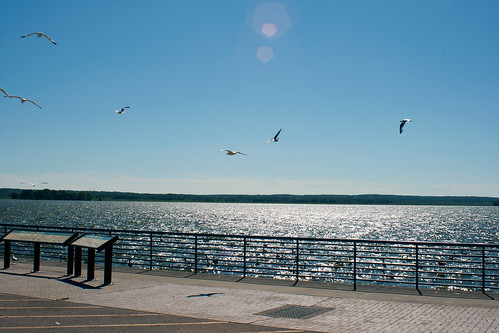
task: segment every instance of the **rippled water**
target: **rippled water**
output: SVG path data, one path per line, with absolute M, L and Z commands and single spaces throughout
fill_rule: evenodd
M 0 222 L 45 225 L 162 231 L 278 236 L 363 239 L 437 241 L 499 243 L 499 207 L 421 206 L 348 205 L 256 204 L 123 202 L 30 201 L 20 200 L 0 200 Z

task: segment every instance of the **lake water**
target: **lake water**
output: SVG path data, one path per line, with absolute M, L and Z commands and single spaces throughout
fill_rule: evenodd
M 347 205 L 261 204 L 189 203 L 123 202 L 30 201 L 25 200 L 0 200 L 0 223 L 7 223 L 60 226 L 123 229 L 158 231 L 251 235 L 331 238 L 366 239 L 412 241 L 444 241 L 474 243 L 499 243 L 499 207 L 423 206 Z

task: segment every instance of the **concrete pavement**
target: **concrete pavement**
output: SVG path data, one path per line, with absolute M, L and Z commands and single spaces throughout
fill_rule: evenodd
M 253 279 L 207 275 L 190 275 L 186 273 L 155 271 L 151 272 L 132 268 L 114 268 L 112 285 L 102 286 L 103 272 L 96 270 L 96 280 L 86 282 L 84 277 L 67 277 L 64 263 L 42 262 L 41 272 L 31 273 L 32 263 L 28 261 L 17 261 L 9 270 L 0 270 L 0 293 L 28 297 L 35 297 L 52 301 L 61 300 L 74 303 L 193 318 L 206 322 L 216 321 L 240 324 L 250 324 L 258 327 L 258 332 L 270 331 L 269 326 L 274 331 L 360 332 L 499 332 L 499 302 L 492 298 L 499 298 L 497 294 L 485 295 L 481 293 L 451 292 L 424 290 L 422 296 L 410 289 L 363 287 L 356 291 L 344 290 L 350 286 L 330 285 L 323 283 L 300 283 L 294 287 L 290 282 L 273 280 Z M 247 327 L 241 326 L 230 332 L 249 331 Z

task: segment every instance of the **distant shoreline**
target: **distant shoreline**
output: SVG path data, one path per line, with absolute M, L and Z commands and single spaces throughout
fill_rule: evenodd
M 445 205 L 454 206 L 499 206 L 499 198 L 495 197 L 460 196 L 424 196 L 371 194 L 353 195 L 303 195 L 281 194 L 259 195 L 216 194 L 208 195 L 184 194 L 156 194 L 125 192 L 93 191 L 51 190 L 47 189 L 39 190 L 32 190 L 8 188 L 0 188 L 0 199 L 50 200 L 104 201 L 137 201 L 160 202 L 195 202 L 218 203 L 258 203 L 281 204 L 350 204 L 373 205 L 424 205 L 441 206 Z

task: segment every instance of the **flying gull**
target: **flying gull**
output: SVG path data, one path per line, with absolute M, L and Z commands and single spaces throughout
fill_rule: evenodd
M 29 185 L 33 187 L 34 187 L 39 184 L 37 183 L 25 183 L 21 182 L 21 184 Z M 41 184 L 48 184 L 48 182 L 41 182 L 43 183 L 38 183 Z
M 248 155 L 246 154 L 238 151 L 234 151 L 226 149 L 220 149 L 220 151 L 225 151 L 227 152 L 226 155 L 230 155 L 230 156 L 238 154 L 244 155 Z
M 413 120 L 411 119 L 402 119 L 400 122 L 399 130 L 399 134 L 401 134 L 403 132 L 403 128 L 406 122 L 410 122 Z
M 42 107 L 33 101 L 29 99 L 28 99 L 18 96 L 10 95 L 12 96 L 7 96 L 11 98 L 16 98 L 20 99 L 22 104 L 24 104 L 26 102 L 30 102 L 39 107 L 39 108 L 43 108 Z M 6 95 L 5 97 L 7 97 Z
M 57 45 L 57 43 L 47 35 L 43 33 L 35 32 L 34 33 L 30 33 L 20 37 L 23 38 L 33 35 L 37 35 L 38 38 L 43 37 L 41 36 L 45 37 L 55 45 Z
M 277 142 L 279 141 L 278 137 L 282 129 L 280 129 L 275 136 L 267 141 L 267 143 L 270 142 Z
M 127 106 L 125 107 L 124 107 L 119 110 L 115 110 L 115 111 L 117 114 L 121 114 L 125 113 L 125 109 L 129 108 L 131 107 Z

